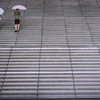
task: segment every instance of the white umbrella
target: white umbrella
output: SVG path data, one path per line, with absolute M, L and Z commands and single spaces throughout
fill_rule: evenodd
M 22 5 L 16 5 L 13 7 L 11 8 L 15 10 L 16 9 L 23 10 L 27 10 L 27 8 Z
M 1 7 L 0 10 L 0 15 L 4 13 L 4 11 Z

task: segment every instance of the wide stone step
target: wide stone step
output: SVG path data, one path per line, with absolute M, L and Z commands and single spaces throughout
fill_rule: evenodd
M 87 48 L 89 47 L 81 48 L 70 48 L 66 47 L 68 48 L 1 48 L 0 51 L 0 63 L 0 77 L 1 93 L 2 97 L 9 97 L 6 95 L 12 95 L 16 97 L 23 95 L 27 95 L 25 96 L 31 95 L 35 97 L 38 95 L 41 99 L 41 97 L 50 98 L 50 94 L 53 97 L 51 98 L 60 97 L 60 98 L 65 97 L 63 98 L 69 97 L 69 98 L 77 96 L 78 97 L 91 97 L 100 97 L 100 70 L 100 63 L 99 48 L 95 47 L 93 47 Z

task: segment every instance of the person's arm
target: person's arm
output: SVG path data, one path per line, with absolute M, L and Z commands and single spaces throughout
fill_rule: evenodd
M 14 13 L 11 14 L 14 16 Z
M 2 15 L 3 19 L 5 19 L 3 13 Z
M 13 17 L 15 14 L 15 10 L 13 14 L 12 12 Z

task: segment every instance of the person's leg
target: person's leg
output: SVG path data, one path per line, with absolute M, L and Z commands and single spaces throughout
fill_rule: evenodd
M 18 32 L 19 30 L 20 24 L 18 24 Z
M 20 24 L 20 20 L 18 20 L 18 30 L 19 32 Z
M 17 32 L 17 20 L 15 20 L 15 32 Z
M 15 31 L 17 31 L 17 24 L 15 24 Z

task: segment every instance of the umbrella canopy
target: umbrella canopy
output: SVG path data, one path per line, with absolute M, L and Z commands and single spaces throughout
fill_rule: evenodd
M 27 8 L 22 5 L 16 5 L 13 7 L 11 8 L 15 10 L 16 9 L 23 10 L 27 10 Z
M 4 13 L 4 11 L 1 7 L 0 10 L 0 15 Z

